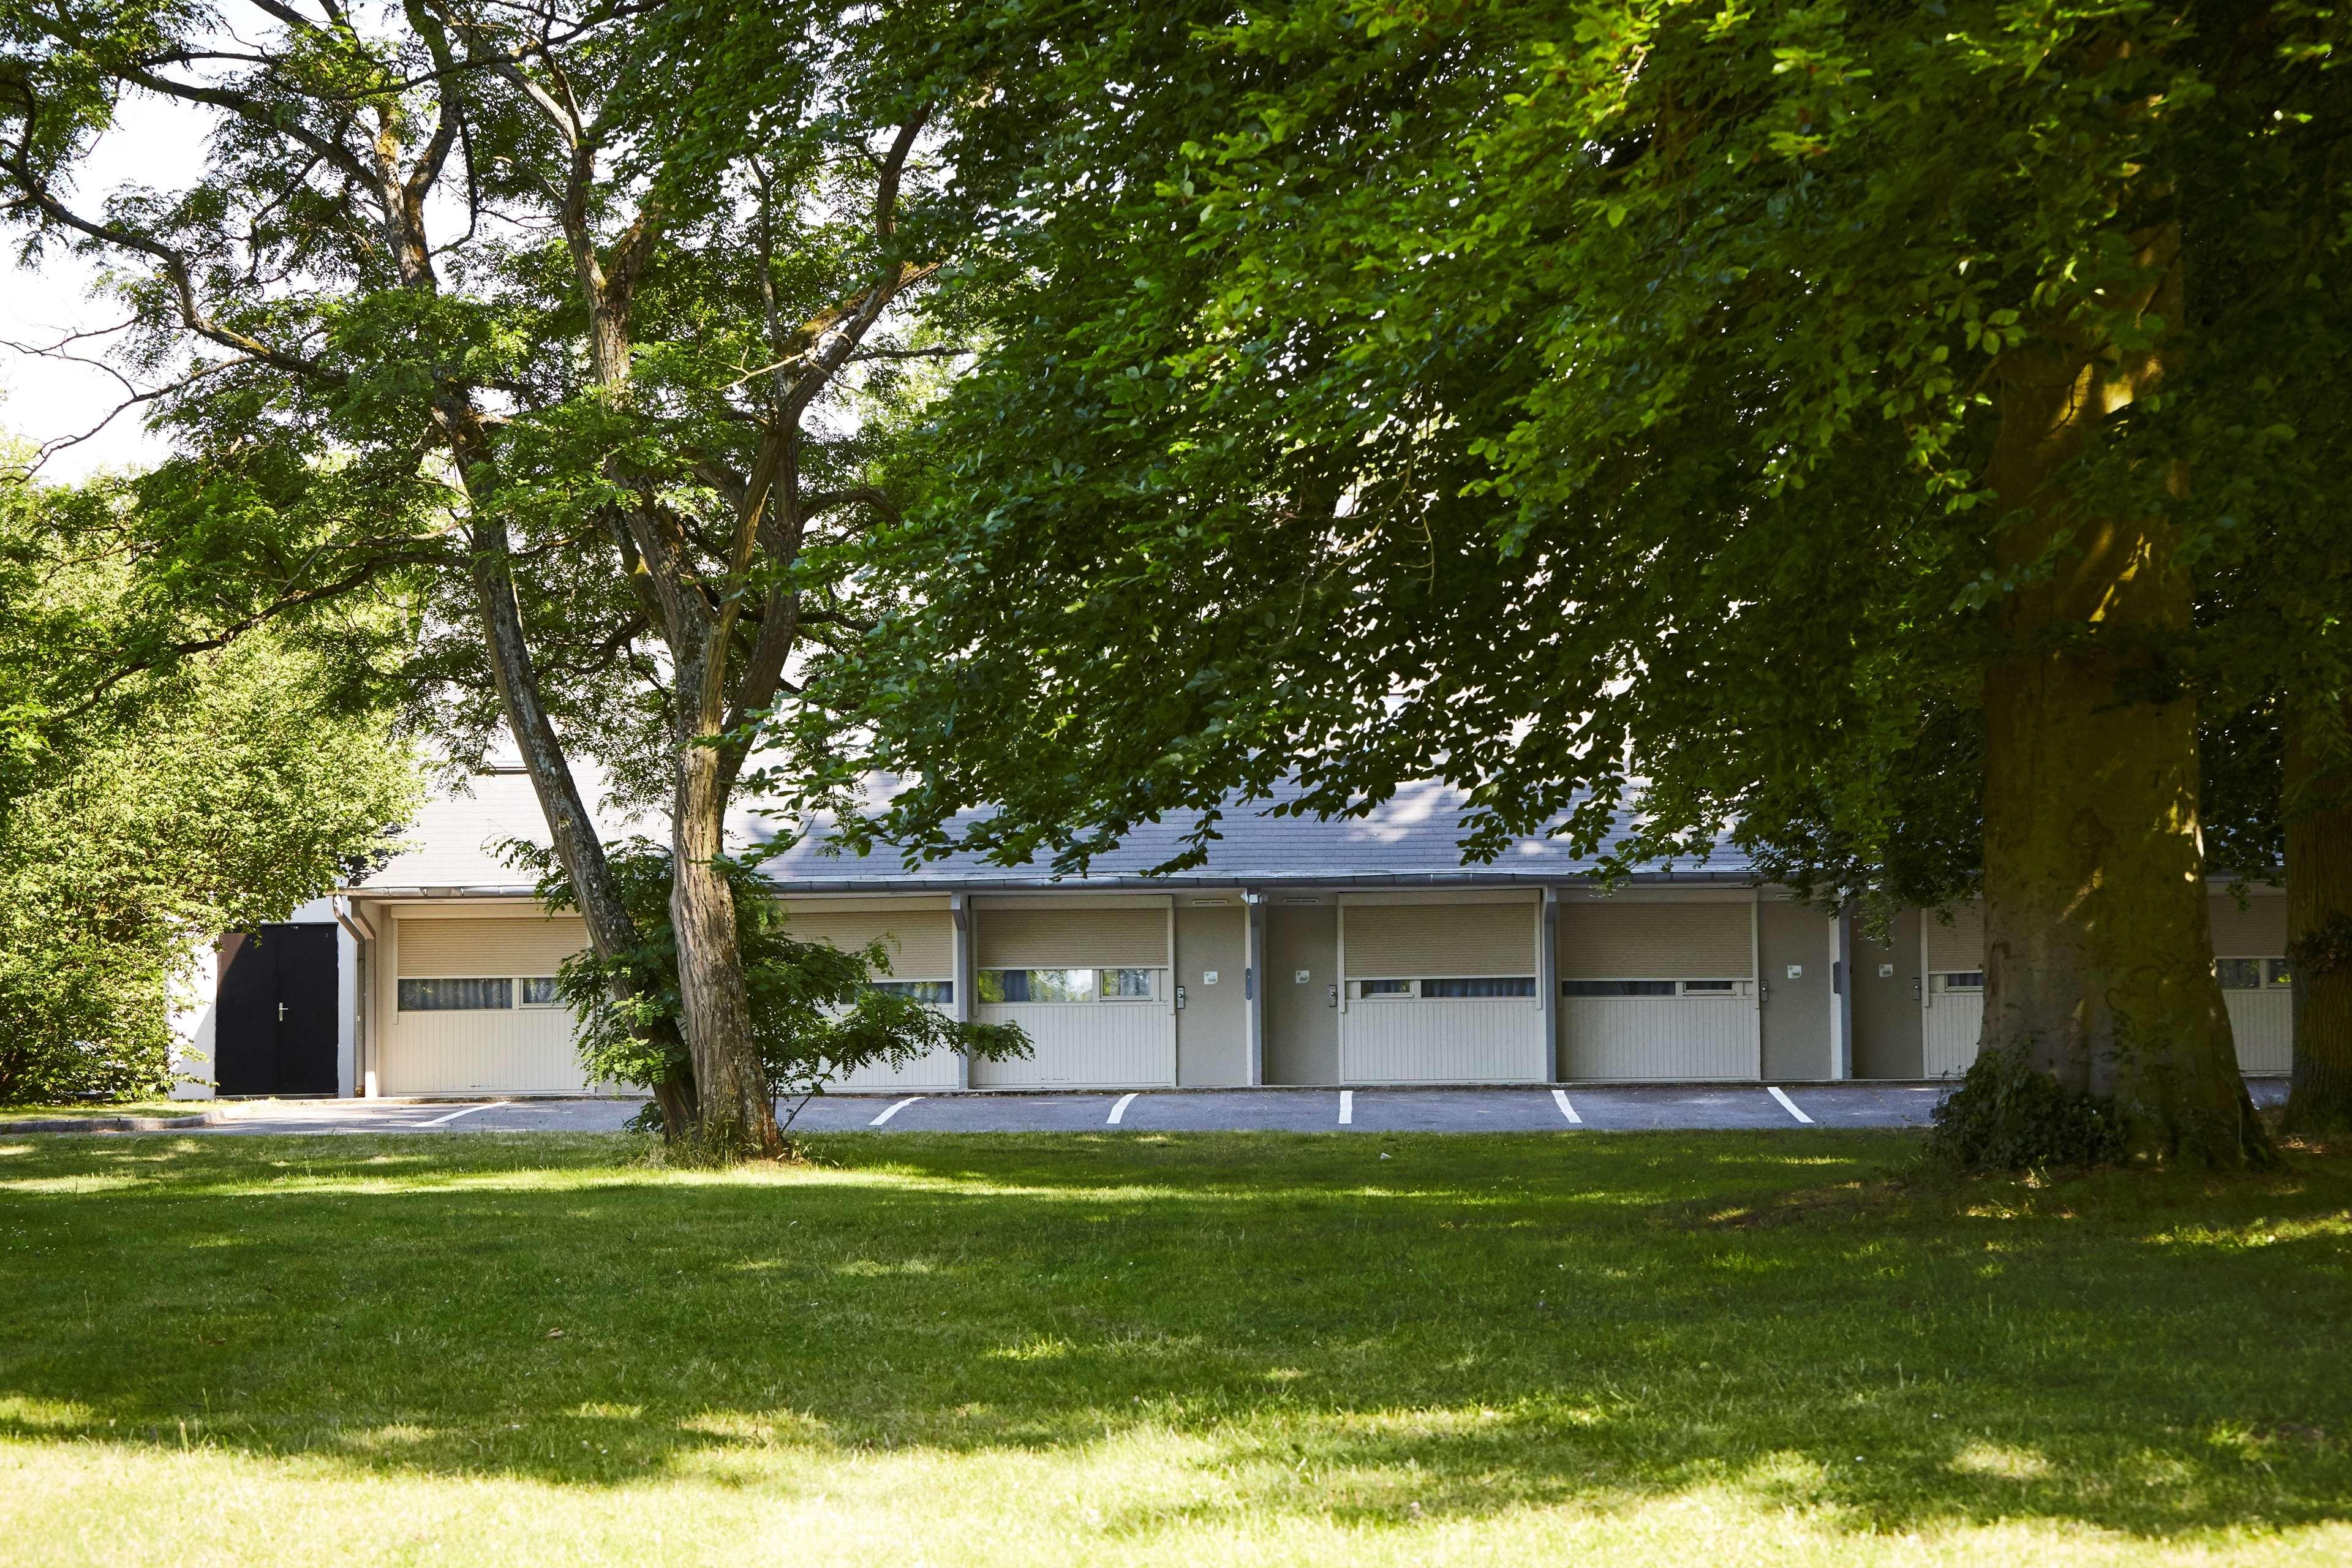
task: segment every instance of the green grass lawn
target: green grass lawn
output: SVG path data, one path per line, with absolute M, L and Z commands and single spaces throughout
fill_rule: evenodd
M 2347 1563 L 2352 1545 L 2352 1156 L 2305 1155 L 2282 1177 L 1940 1186 L 1905 1180 L 1917 1145 L 1903 1134 L 1789 1131 L 1763 1135 L 834 1137 L 814 1166 L 715 1174 L 650 1168 L 621 1136 L 0 1138 L 0 1561 L 36 1563 Z

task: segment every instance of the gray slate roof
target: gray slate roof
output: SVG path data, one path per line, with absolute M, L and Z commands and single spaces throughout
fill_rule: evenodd
M 1446 785 L 1432 784 L 1409 787 L 1363 818 L 1328 821 L 1269 814 L 1281 799 L 1233 809 L 1224 816 L 1206 866 L 1159 879 L 1143 874 L 1180 852 L 1181 836 L 1198 819 L 1188 813 L 1139 829 L 1115 852 L 1097 858 L 1087 876 L 1055 879 L 1047 865 L 1007 868 L 960 853 L 908 870 L 893 851 L 860 858 L 828 854 L 821 829 L 765 864 L 780 889 L 807 891 L 979 890 L 1046 887 L 1139 888 L 1270 883 L 1377 886 L 1504 884 L 1571 880 L 1591 874 L 1591 862 L 1570 856 L 1562 840 L 1521 838 L 1490 864 L 1465 866 L 1458 845 L 1464 795 Z M 548 834 L 527 781 L 518 774 L 493 774 L 470 780 L 468 795 L 436 795 L 407 837 L 410 847 L 354 890 L 382 893 L 437 887 L 483 892 L 526 890 L 526 879 L 499 863 L 491 847 L 509 836 L 545 843 Z M 1706 860 L 1647 868 L 1641 879 L 1745 882 L 1750 875 L 1746 857 L 1727 847 Z M 768 837 L 772 826 L 747 810 L 736 814 L 730 838 L 743 844 Z M 607 837 L 634 832 L 665 837 L 666 823 L 607 817 Z

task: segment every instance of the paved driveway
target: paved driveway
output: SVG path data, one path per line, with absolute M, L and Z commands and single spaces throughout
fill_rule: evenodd
M 1925 1127 L 1945 1086 L 1910 1083 L 1788 1084 L 1784 1085 L 1575 1085 L 1563 1088 L 1165 1090 L 1139 1092 L 982 1093 L 887 1096 L 835 1094 L 815 1098 L 800 1114 L 796 1129 L 805 1131 L 957 1132 L 1279 1131 L 1367 1133 L 1417 1131 L 1570 1131 Z M 308 1100 L 230 1102 L 227 1121 L 194 1131 L 215 1134 L 615 1131 L 638 1110 L 635 1100 L 421 1101 Z M 2248 1084 L 2258 1106 L 2283 1102 L 2285 1080 L 2262 1078 Z

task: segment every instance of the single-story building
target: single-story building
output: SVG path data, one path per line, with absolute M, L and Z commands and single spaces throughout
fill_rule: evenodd
M 816 835 L 765 863 L 795 933 L 850 946 L 884 937 L 895 954 L 889 981 L 958 1018 L 1020 1022 L 1035 1046 L 1030 1060 L 975 1063 L 950 1053 L 839 1086 L 882 1090 L 1929 1079 L 1962 1072 L 1977 1048 L 1984 974 L 1979 911 L 1905 911 L 1880 945 L 1849 914 L 1829 915 L 1752 878 L 1738 854 L 1653 868 L 1607 890 L 1559 841 L 1530 837 L 1486 865 L 1464 866 L 1456 843 L 1461 795 L 1435 784 L 1407 791 L 1361 820 L 1327 821 L 1233 812 L 1205 866 L 1165 877 L 1144 875 L 1173 854 L 1184 822 L 1148 827 L 1078 879 L 952 857 L 908 871 L 893 856 L 829 856 Z M 495 771 L 431 802 L 393 860 L 276 926 L 225 940 L 180 1018 L 197 1094 L 512 1095 L 589 1093 L 551 985 L 558 963 L 586 942 L 576 917 L 549 918 L 493 848 L 501 839 L 546 837 L 532 792 L 520 772 Z M 2219 968 L 2246 1071 L 2284 1073 L 2292 1039 L 2282 891 L 2255 886 L 2242 907 L 2217 880 L 2210 892 Z

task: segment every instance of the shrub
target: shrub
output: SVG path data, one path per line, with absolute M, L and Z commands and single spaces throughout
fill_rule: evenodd
M 2085 1167 L 2120 1162 L 2126 1150 L 2123 1122 L 2113 1100 L 2066 1088 L 2053 1075 L 2033 1064 L 2021 1048 L 1983 1050 L 1956 1089 L 1936 1108 L 1927 1154 L 1933 1163 L 1961 1172 L 2007 1173 L 2056 1167 Z

